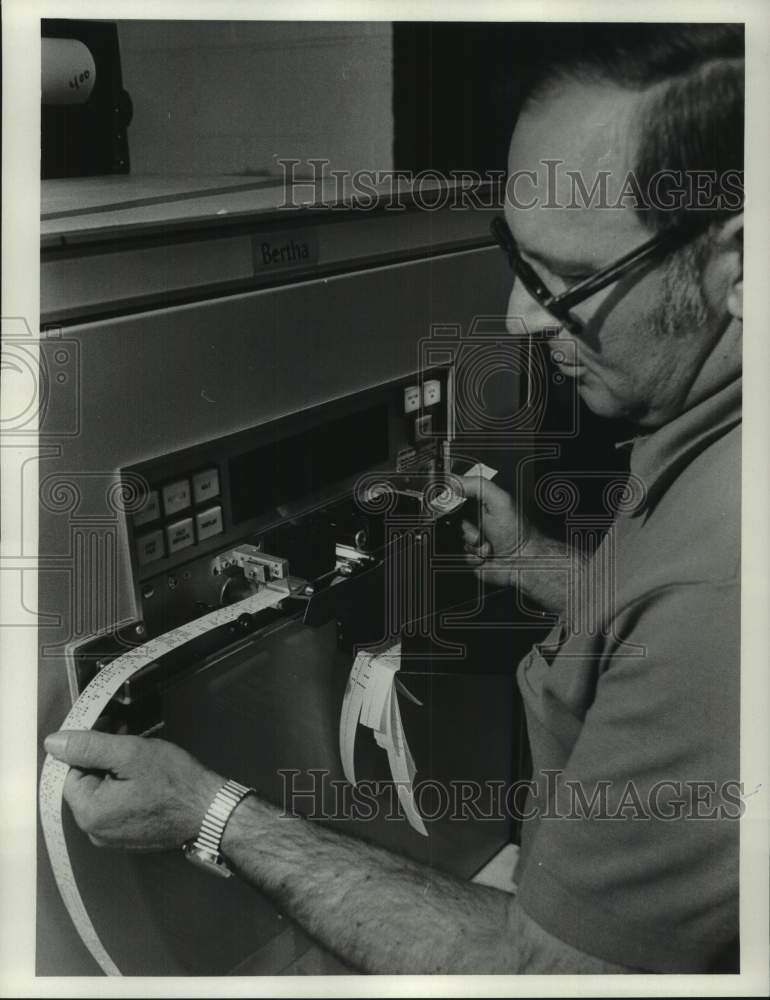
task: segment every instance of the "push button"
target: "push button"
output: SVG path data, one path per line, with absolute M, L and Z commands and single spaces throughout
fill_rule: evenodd
M 222 509 L 219 505 L 196 514 L 196 521 L 198 540 L 201 541 L 223 532 Z
M 419 386 L 409 386 L 404 389 L 404 413 L 407 414 L 419 410 L 421 403 L 421 394 Z
M 166 531 L 169 554 L 176 552 L 189 546 L 194 544 L 193 522 L 192 518 L 187 518 L 183 520 L 167 526 Z
M 204 502 L 217 496 L 220 492 L 218 471 L 215 467 L 195 474 L 192 481 L 193 485 L 193 497 L 196 504 Z
M 157 490 L 153 490 L 149 494 L 144 504 L 134 515 L 134 526 L 140 526 L 155 520 L 160 516 L 160 504 L 159 495 Z
M 430 440 L 433 434 L 433 418 L 431 414 L 425 414 L 415 418 L 414 425 L 414 439 L 416 445 Z
M 190 489 L 190 485 L 188 480 L 182 480 L 167 485 L 163 489 L 163 505 L 166 516 L 172 515 L 189 507 L 191 502 Z
M 436 379 L 425 381 L 423 388 L 423 406 L 428 407 L 433 406 L 440 402 L 441 398 L 441 385 L 440 381 Z
M 164 556 L 163 535 L 162 530 L 158 529 L 149 533 L 139 537 L 136 541 L 137 555 L 139 565 L 143 566 L 156 560 L 160 559 Z

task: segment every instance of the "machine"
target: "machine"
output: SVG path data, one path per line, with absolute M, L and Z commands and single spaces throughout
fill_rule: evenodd
M 311 817 L 468 879 L 515 834 L 508 817 L 453 816 L 436 806 L 425 838 L 410 827 L 395 804 L 367 820 L 337 805 L 344 782 L 337 741 L 343 692 L 357 651 L 402 644 L 399 704 L 420 780 L 438 789 L 461 781 L 510 783 L 528 775 L 513 671 L 518 658 L 545 629 L 537 610 L 512 606 L 510 592 L 485 593 L 463 562 L 458 521 L 474 512 L 451 504 L 452 478 L 480 460 L 519 478 L 531 469 L 533 368 L 529 342 L 505 331 L 497 317 L 504 312 L 510 277 L 488 234 L 492 207 L 424 209 L 408 191 L 381 192 L 365 205 L 320 188 L 293 199 L 277 180 L 238 178 L 155 180 L 119 177 L 44 181 L 41 252 L 41 349 L 44 383 L 40 428 L 39 709 L 41 736 L 56 729 L 87 682 L 121 652 L 280 579 L 288 591 L 279 606 L 217 631 L 139 671 L 107 706 L 104 728 L 176 741 L 214 768 Z M 215 975 L 295 972 L 310 942 L 270 901 L 243 884 L 210 878 L 176 854 L 129 856 L 94 848 L 67 818 L 67 842 L 81 893 L 101 938 L 124 972 L 136 975 Z M 67 918 L 43 849 L 39 860 L 38 975 L 97 973 Z M 357 741 L 356 773 L 378 782 L 382 803 L 389 799 L 387 763 L 373 739 Z M 329 957 L 318 971 L 345 971 Z

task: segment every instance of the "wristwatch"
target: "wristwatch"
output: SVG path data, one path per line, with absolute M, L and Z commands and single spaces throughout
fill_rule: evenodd
M 217 792 L 205 815 L 196 839 L 185 843 L 182 848 L 185 856 L 189 861 L 211 873 L 224 877 L 230 877 L 232 873 L 220 851 L 222 837 L 227 823 L 232 813 L 242 800 L 249 794 L 256 794 L 255 789 L 240 784 L 233 780 L 228 780 Z

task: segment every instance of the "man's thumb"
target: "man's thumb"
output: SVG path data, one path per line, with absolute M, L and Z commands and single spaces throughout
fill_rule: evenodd
M 118 749 L 117 743 L 121 738 L 113 735 L 90 731 L 59 731 L 46 737 L 44 744 L 45 750 L 52 756 L 68 764 L 82 768 L 107 770 L 125 756 Z
M 483 496 L 483 492 L 486 481 L 480 476 L 461 476 L 458 481 L 466 498 L 480 500 Z
M 461 476 L 459 480 L 462 487 L 463 494 L 466 498 L 475 499 L 487 510 L 508 505 L 510 501 L 509 495 L 501 488 L 494 483 L 480 476 Z

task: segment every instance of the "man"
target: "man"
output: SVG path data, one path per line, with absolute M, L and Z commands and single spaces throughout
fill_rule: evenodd
M 718 964 L 737 936 L 737 798 L 725 791 L 737 774 L 739 447 L 742 258 L 740 205 L 730 200 L 722 176 L 742 162 L 742 35 L 728 26 L 631 26 L 588 29 L 532 86 L 517 123 L 510 150 L 510 175 L 506 243 L 516 274 L 508 314 L 532 330 L 554 330 L 549 346 L 558 369 L 595 413 L 635 423 L 629 496 L 598 552 L 570 584 L 537 562 L 556 545 L 522 524 L 513 499 L 490 483 L 468 479 L 465 494 L 480 501 L 480 524 L 464 523 L 469 562 L 495 584 L 513 583 L 562 616 L 556 629 L 518 668 L 535 768 L 517 897 L 453 879 L 374 847 L 292 817 L 250 794 L 229 813 L 220 847 L 230 866 L 354 968 L 379 973 L 577 973 L 706 971 Z M 47 738 L 45 749 L 73 766 L 64 793 L 78 823 L 95 843 L 137 850 L 170 850 L 193 838 L 224 779 L 172 744 L 103 734 L 59 733 Z M 630 174 L 647 191 L 650 177 L 664 167 L 672 185 L 683 184 L 682 171 L 716 170 L 719 199 L 698 213 L 688 197 L 671 207 L 672 188 L 658 185 L 660 199 L 643 204 L 623 196 Z M 644 246 L 614 279 L 582 298 L 552 299 Z M 608 174 L 606 197 L 565 203 L 554 183 L 580 176 L 588 193 L 602 170 Z M 583 808 L 564 815 L 558 801 L 577 787 Z

